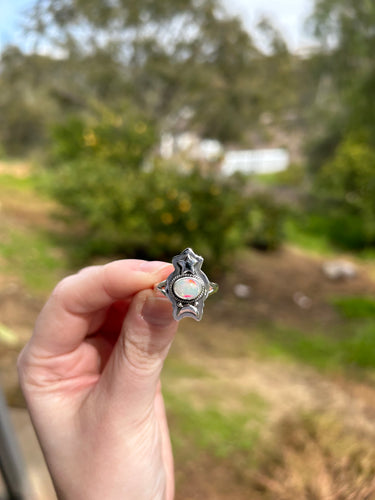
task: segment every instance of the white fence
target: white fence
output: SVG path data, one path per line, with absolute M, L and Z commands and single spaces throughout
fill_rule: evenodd
M 278 172 L 288 168 L 290 161 L 290 156 L 287 150 L 283 149 L 260 149 L 258 150 L 249 150 L 229 151 L 225 154 L 221 169 L 224 175 L 230 175 L 237 171 L 245 173 L 257 173 L 262 174 Z

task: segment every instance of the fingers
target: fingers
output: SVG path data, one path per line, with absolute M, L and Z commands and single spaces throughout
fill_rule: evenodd
M 138 260 L 119 260 L 103 266 L 95 266 L 85 269 L 79 273 L 64 279 L 55 289 L 38 318 L 30 346 L 33 350 L 37 350 L 40 355 L 50 356 L 66 354 L 76 349 L 90 331 L 95 315 L 109 307 L 118 300 L 125 300 L 140 291 L 151 287 L 157 282 L 162 280 L 173 270 L 172 266 L 162 262 L 149 262 Z
M 145 290 L 135 296 L 129 310 L 123 326 L 121 334 L 108 363 L 96 388 L 96 397 L 102 398 L 101 407 L 107 407 L 109 402 L 117 407 L 117 411 L 126 419 L 129 414 L 129 408 L 132 408 L 131 417 L 136 419 L 143 418 L 153 407 L 156 390 L 164 360 L 168 352 L 177 329 L 177 322 L 173 319 L 171 302 L 166 298 L 158 296 L 151 290 Z

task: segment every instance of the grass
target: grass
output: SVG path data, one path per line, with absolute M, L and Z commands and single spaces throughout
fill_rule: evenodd
M 312 231 L 308 229 L 304 223 L 294 217 L 288 217 L 284 226 L 285 236 L 286 241 L 291 244 L 301 248 L 309 252 L 320 255 L 330 256 L 334 255 L 337 251 L 330 241 L 328 235 L 327 231 Z
M 165 363 L 163 370 L 163 374 L 167 379 L 182 378 L 208 378 L 212 377 L 209 371 L 204 368 L 203 367 L 187 363 L 180 359 L 173 357 L 168 357 Z
M 319 370 L 332 371 L 339 369 L 341 364 L 336 347 L 336 342 L 326 335 L 314 334 L 307 335 L 303 332 L 287 328 L 282 328 L 275 326 L 270 326 L 266 331 L 266 338 L 262 332 L 261 337 L 257 335 L 257 352 L 267 358 L 275 358 L 287 362 L 294 361 L 311 366 Z
M 39 184 L 39 180 L 38 176 L 32 175 L 21 177 L 17 177 L 10 174 L 0 174 L 0 185 L 2 194 L 10 191 L 18 193 L 23 193 L 26 191 L 33 195 L 32 191 L 37 188 Z
M 258 182 L 270 186 L 282 186 L 297 187 L 301 186 L 304 180 L 305 173 L 303 167 L 299 165 L 292 164 L 285 170 L 279 172 L 263 174 L 251 174 L 250 179 L 254 179 Z
M 207 368 L 191 364 L 172 356 L 167 361 L 163 370 L 164 394 L 167 409 L 173 430 L 172 436 L 174 449 L 180 461 L 193 450 L 208 453 L 216 458 L 225 459 L 236 453 L 248 452 L 253 449 L 258 439 L 267 411 L 268 406 L 263 398 L 255 392 L 231 394 L 238 403 L 234 409 L 226 404 L 227 394 L 215 384 L 215 378 Z
M 358 228 L 358 220 L 354 218 L 343 219 L 339 219 L 333 224 L 329 214 L 315 213 L 306 213 L 289 212 L 284 225 L 284 234 L 286 242 L 312 253 L 324 256 L 335 256 L 343 253 L 351 253 L 358 259 L 365 261 L 373 261 L 375 254 L 375 248 L 373 246 L 365 246 L 362 233 Z
M 45 226 L 44 219 L 47 220 L 50 200 L 40 192 L 41 181 L 38 176 L 17 177 L 5 174 L 0 176 L 0 192 L 3 216 L 0 221 L 0 235 L 1 239 L 0 252 L 0 271 L 5 275 L 10 275 L 19 281 L 30 293 L 40 294 L 49 291 L 53 286 L 63 275 L 67 267 L 67 260 L 64 253 L 56 244 L 52 235 Z M 41 214 L 42 221 L 37 220 Z
M 331 302 L 334 306 L 344 318 L 349 319 L 367 319 L 371 318 L 375 319 L 375 298 L 368 296 L 355 296 L 351 297 L 335 297 L 331 299 Z
M 3 259 L 0 262 L 0 269 L 2 273 L 16 275 L 31 293 L 39 293 L 49 291 L 62 275 L 64 266 L 64 257 L 62 252 L 54 246 L 52 240 L 46 232 L 34 230 L 32 232 L 27 230 L 23 231 L 14 229 L 8 232 L 7 236 L 2 242 L 0 249 L 0 255 Z
M 357 323 L 347 330 L 344 336 L 340 338 L 321 333 L 312 334 L 308 335 L 297 330 L 282 328 L 272 325 L 264 333 L 256 335 L 256 353 L 269 358 L 276 358 L 288 362 L 292 361 L 313 367 L 322 372 L 330 373 L 335 372 L 343 372 L 347 376 L 375 371 L 375 322 Z
M 193 449 L 201 451 L 205 451 L 218 458 L 229 458 L 233 453 L 246 452 L 253 450 L 258 440 L 261 428 L 267 412 L 267 404 L 258 394 L 250 393 L 245 399 L 245 408 L 240 411 L 223 411 L 220 407 L 211 402 L 201 408 L 196 408 L 189 397 L 178 395 L 170 391 L 164 391 L 167 409 L 173 430 L 172 440 L 175 452 L 181 457 Z M 244 403 L 243 397 L 240 403 Z

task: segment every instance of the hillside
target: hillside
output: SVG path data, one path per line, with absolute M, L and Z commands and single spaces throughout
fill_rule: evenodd
M 233 268 L 219 276 L 220 292 L 207 302 L 204 319 L 199 323 L 184 319 L 166 365 L 163 380 L 176 459 L 177 499 L 237 500 L 254 499 L 350 499 L 375 498 L 373 466 L 375 462 L 375 392 L 373 385 L 375 370 L 375 306 L 370 297 L 375 293 L 374 265 L 345 255 L 356 266 L 357 274 L 352 279 L 331 280 L 322 271 L 323 263 L 343 256 L 324 257 L 287 246 L 274 253 L 243 252 L 233 259 Z M 29 336 L 36 317 L 48 293 L 62 276 L 73 271 L 63 244 L 72 238 L 68 228 L 53 218 L 58 207 L 42 193 L 40 186 L 27 169 L 3 168 L 0 177 L 0 371 L 2 384 L 11 406 L 19 408 L 24 406 L 17 384 L 15 365 L 17 354 Z M 35 471 L 34 457 L 39 457 L 37 450 L 28 450 L 29 469 Z

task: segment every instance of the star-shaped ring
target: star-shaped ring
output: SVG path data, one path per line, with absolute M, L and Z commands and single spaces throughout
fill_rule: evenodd
M 155 288 L 169 298 L 173 306 L 173 316 L 177 321 L 185 317 L 191 317 L 198 321 L 202 320 L 204 302 L 208 296 L 214 293 L 218 290 L 218 285 L 210 281 L 201 269 L 204 259 L 195 253 L 191 248 L 187 248 L 182 253 L 175 256 L 172 260 L 175 270 L 170 274 L 166 280 L 155 285 Z

